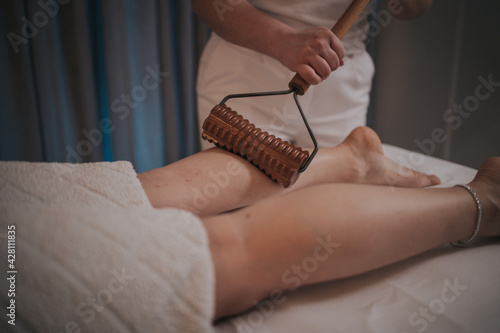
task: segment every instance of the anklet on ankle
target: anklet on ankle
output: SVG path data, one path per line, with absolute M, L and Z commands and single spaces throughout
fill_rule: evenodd
M 482 209 L 482 205 L 476 193 L 470 186 L 462 184 L 454 185 L 457 187 L 462 187 L 466 189 L 472 196 L 476 203 L 477 209 L 477 217 L 476 226 L 473 235 L 469 238 L 468 239 L 450 243 L 452 246 L 459 247 L 466 247 L 470 245 L 476 238 L 479 232 L 480 227 L 482 219 L 482 215 L 483 211 Z

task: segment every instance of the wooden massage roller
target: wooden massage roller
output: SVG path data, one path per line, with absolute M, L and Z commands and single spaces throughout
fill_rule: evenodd
M 295 183 L 299 176 L 309 165 L 318 150 L 317 142 L 298 101 L 297 95 L 302 95 L 306 92 L 310 85 L 297 73 L 289 83 L 289 90 L 228 95 L 217 105 L 211 110 L 202 127 L 202 138 L 211 142 L 217 146 L 237 154 L 251 162 L 273 180 L 287 188 Z M 258 128 L 225 104 L 230 98 L 238 98 L 262 96 L 283 95 L 293 93 L 293 97 L 315 148 L 311 154 L 305 150 L 266 132 Z M 349 6 L 332 29 L 333 33 L 341 40 L 366 6 L 371 0 L 353 0 Z

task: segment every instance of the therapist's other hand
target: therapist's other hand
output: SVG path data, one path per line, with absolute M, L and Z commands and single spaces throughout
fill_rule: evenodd
M 343 65 L 344 48 L 341 42 L 330 29 L 320 27 L 315 27 L 300 31 L 296 30 L 290 31 L 286 34 L 285 38 L 281 38 L 277 46 L 279 51 L 277 59 L 285 66 L 292 71 L 300 74 L 302 78 L 312 85 L 318 84 L 327 78 L 331 72 Z

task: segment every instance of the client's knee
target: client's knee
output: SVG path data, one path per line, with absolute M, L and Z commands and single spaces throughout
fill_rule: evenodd
M 222 215 L 209 218 L 203 220 L 209 239 L 211 253 L 215 271 L 215 319 L 217 319 L 244 311 L 252 306 L 252 285 L 257 281 L 251 281 L 248 262 L 248 254 L 246 250 L 244 237 L 237 223 L 230 218 L 230 215 Z

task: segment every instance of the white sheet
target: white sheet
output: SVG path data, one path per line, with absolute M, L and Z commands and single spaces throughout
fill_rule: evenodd
M 487 332 L 496 333 L 500 331 L 500 243 L 482 242 L 468 249 L 460 249 L 444 246 L 396 264 L 362 275 L 338 281 L 300 288 L 285 295 L 281 304 L 263 304 L 261 308 L 219 323 L 215 329 L 220 333 L 238 332 L 243 333 L 295 332 L 299 333 L 326 332 L 400 333 L 427 332 L 451 333 L 464 332 Z M 438 174 L 445 186 L 469 182 L 475 176 L 475 170 L 442 160 L 415 154 L 400 148 L 384 145 L 385 154 L 399 163 L 424 172 Z

